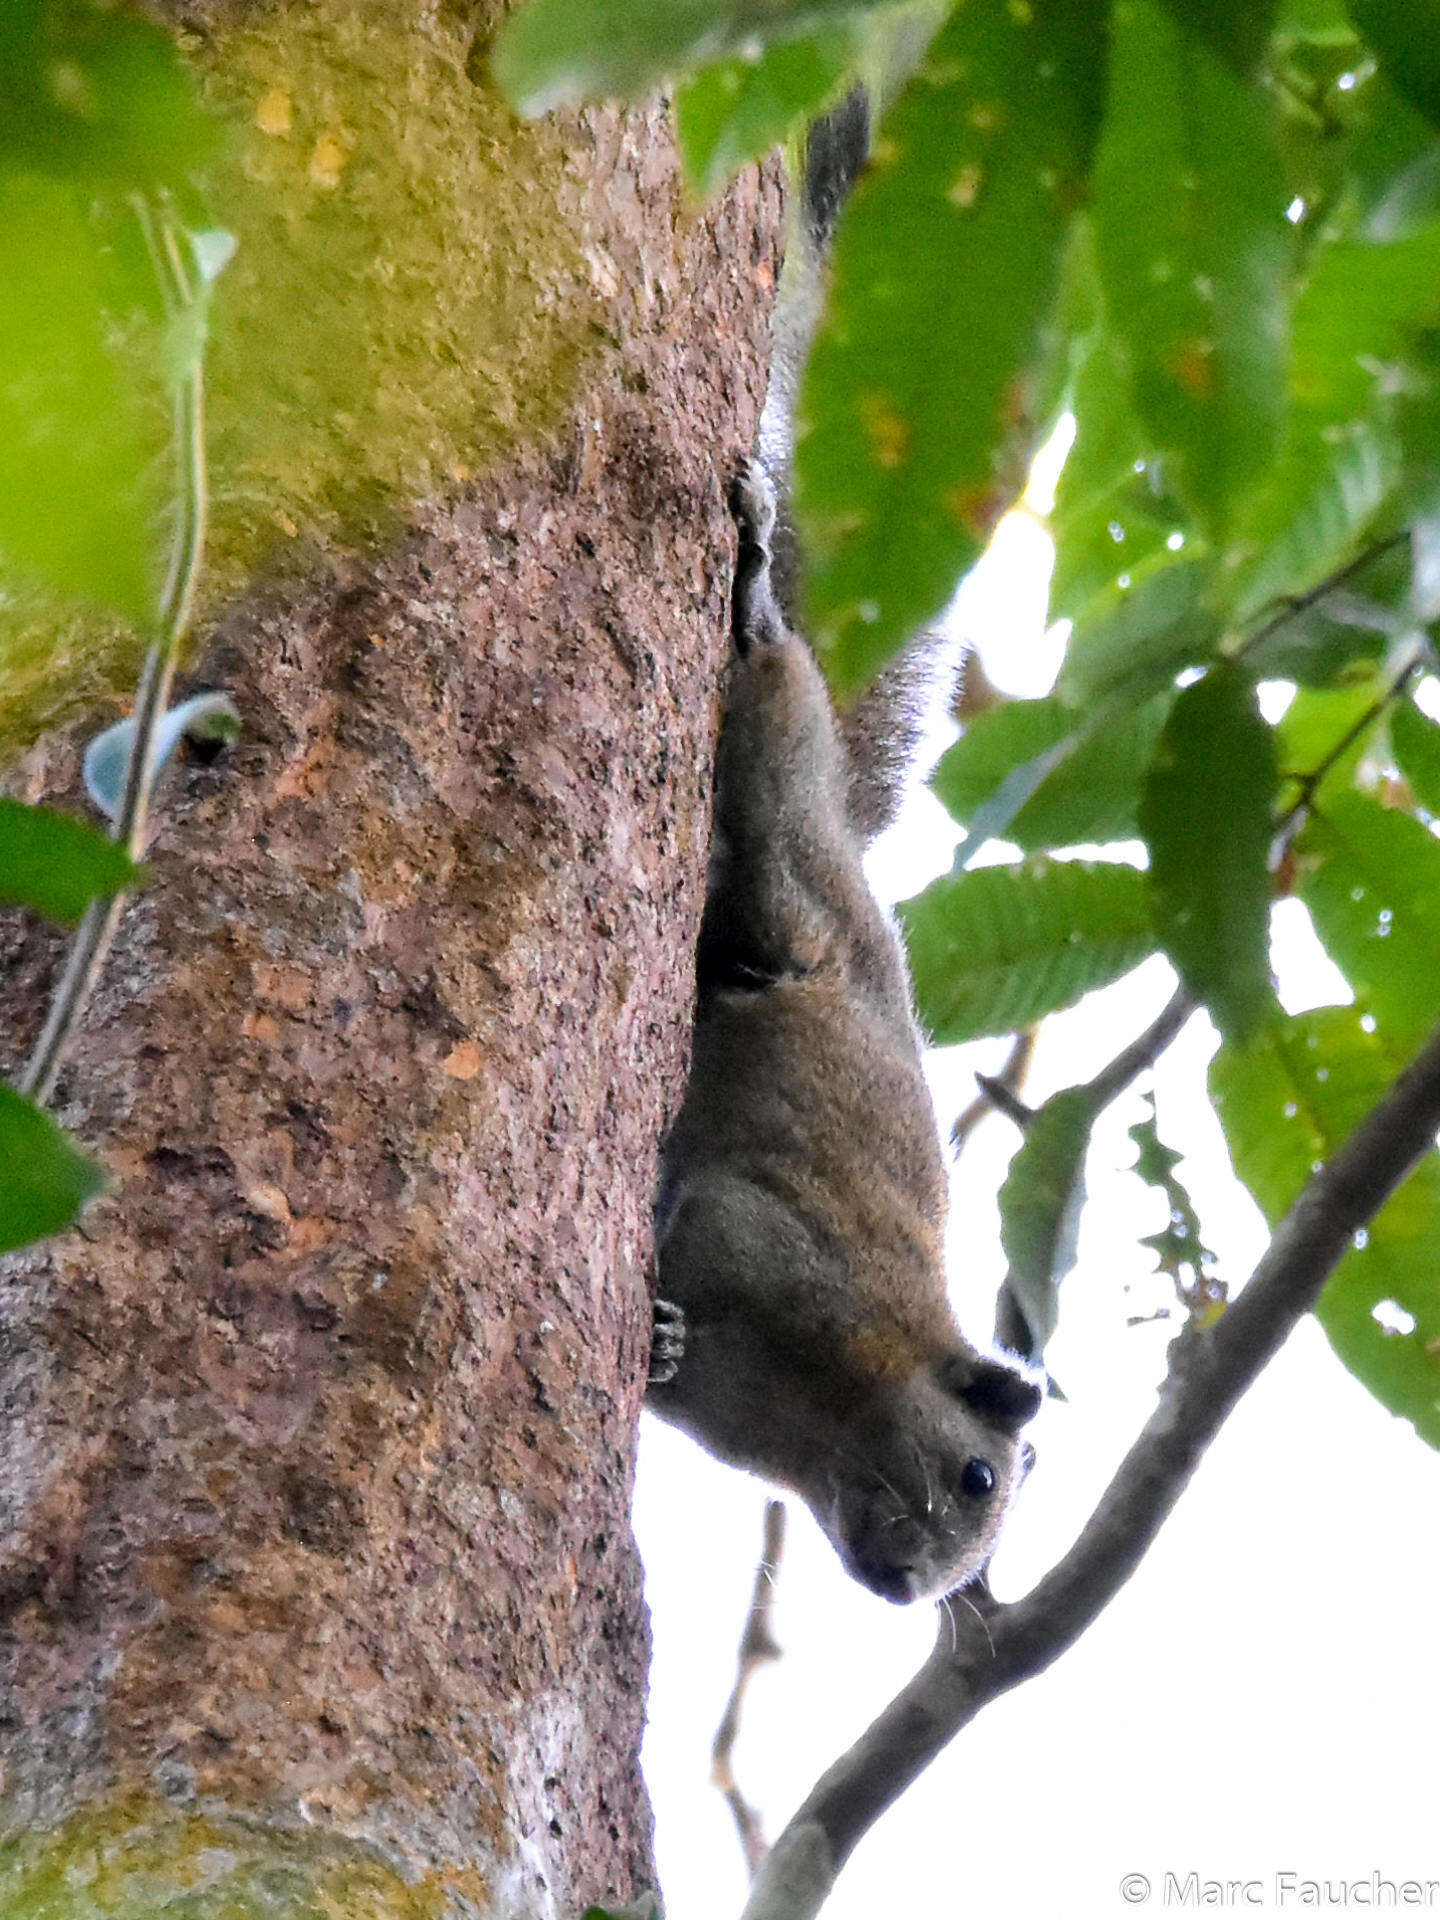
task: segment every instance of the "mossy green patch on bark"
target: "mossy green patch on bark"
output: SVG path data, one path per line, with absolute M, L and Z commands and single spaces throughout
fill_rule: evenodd
M 255 1817 L 185 1811 L 149 1796 L 132 1795 L 80 1811 L 49 1832 L 25 1832 L 0 1845 L 0 1920 L 235 1920 L 442 1920 L 445 1915 L 484 1913 L 486 1901 L 473 1873 L 452 1881 L 434 1872 L 409 1880 L 376 1850 L 317 1829 L 271 1826 Z
M 597 265 L 577 229 L 564 145 L 555 129 L 517 122 L 487 83 L 483 44 L 459 9 L 425 0 L 307 0 L 246 9 L 190 50 L 207 94 L 235 129 L 229 156 L 209 183 L 213 217 L 236 233 L 240 248 L 215 289 L 208 356 L 208 432 L 212 503 L 202 605 L 216 606 L 257 570 L 299 563 L 317 539 L 346 544 L 381 538 L 411 501 L 449 490 L 565 415 L 586 361 L 600 340 Z M 0 596 L 0 745 L 13 744 L 77 701 L 128 683 L 137 646 L 108 625 Z

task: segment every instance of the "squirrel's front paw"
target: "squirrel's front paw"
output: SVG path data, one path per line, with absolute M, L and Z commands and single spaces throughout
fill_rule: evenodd
M 674 1379 L 684 1354 L 686 1329 L 684 1311 L 678 1304 L 661 1298 L 653 1300 L 653 1329 L 648 1384 L 663 1385 Z
M 737 524 L 742 540 L 755 546 L 768 558 L 770 544 L 777 517 L 776 495 L 770 477 L 758 461 L 751 460 L 735 475 L 730 484 L 729 501 L 731 513 Z

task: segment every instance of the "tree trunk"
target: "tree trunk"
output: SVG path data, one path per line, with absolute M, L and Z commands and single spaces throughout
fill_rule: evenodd
M 755 432 L 778 220 L 777 183 L 751 174 L 707 216 L 684 211 L 664 115 L 590 113 L 538 131 L 513 123 L 484 83 L 483 40 L 457 7 L 288 0 L 279 7 L 186 8 L 210 82 L 245 126 L 218 208 L 243 243 L 214 327 L 215 603 L 193 682 L 231 691 L 246 731 L 226 758 L 166 776 L 149 886 L 132 906 L 59 1092 L 58 1111 L 112 1166 L 115 1184 L 77 1232 L 0 1266 L 0 1885 L 4 1911 L 149 1913 L 188 1889 L 186 1913 L 569 1914 L 653 1883 L 638 1752 L 647 1641 L 627 1505 L 648 1342 L 649 1212 L 657 1142 L 684 1068 L 731 549 L 724 484 Z M 13 1058 L 40 1022 L 55 941 L 7 918 L 2 1016 Z M 35 746 L 16 784 L 28 797 L 77 798 L 77 737 Z

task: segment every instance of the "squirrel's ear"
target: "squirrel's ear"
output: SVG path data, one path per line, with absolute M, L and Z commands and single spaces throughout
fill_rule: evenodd
M 1015 1433 L 1036 1415 L 1043 1400 L 1043 1388 L 1038 1382 L 1002 1362 L 982 1359 L 972 1364 L 952 1360 L 945 1363 L 941 1372 L 942 1384 L 980 1416 L 1006 1433 Z

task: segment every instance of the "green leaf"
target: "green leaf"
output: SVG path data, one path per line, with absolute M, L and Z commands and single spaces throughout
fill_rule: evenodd
M 106 321 L 99 293 L 100 271 L 93 234 L 71 190 L 56 183 L 0 177 L 0 567 L 29 575 L 66 595 L 97 602 L 143 626 L 152 620 L 155 606 L 150 567 L 151 463 L 158 446 L 143 430 L 138 406 L 107 349 Z
M 1273 1005 L 1268 960 L 1268 918 L 1273 886 L 1268 867 L 1277 780 L 1273 736 L 1257 711 L 1253 687 L 1238 669 L 1221 664 L 1180 694 L 1170 715 L 1143 791 L 1139 822 L 1150 851 L 1150 887 L 1159 938 L 1188 988 L 1209 1007 L 1223 1033 L 1242 1035 L 1252 1030 Z
M 1128 1131 L 1137 1148 L 1136 1176 L 1163 1194 L 1169 1215 L 1166 1227 L 1156 1234 L 1145 1237 L 1140 1243 L 1156 1252 L 1158 1268 L 1172 1279 L 1183 1302 L 1206 1323 L 1218 1311 L 1224 1296 L 1223 1286 L 1214 1278 L 1217 1259 L 1204 1242 L 1202 1226 L 1189 1193 L 1175 1171 L 1182 1157 L 1159 1138 L 1154 1094 L 1146 1094 L 1147 1114 Z
M 1359 793 L 1345 793 L 1308 822 L 1297 844 L 1301 877 L 1299 891 L 1324 946 L 1352 986 L 1361 1009 L 1373 1015 L 1383 1036 L 1402 1057 L 1412 1053 L 1440 1016 L 1440 842 L 1415 819 Z
M 841 695 L 862 685 L 901 641 L 943 604 L 1024 472 L 1006 470 L 1017 386 L 1036 356 L 1071 210 L 1082 190 L 1100 109 L 1106 28 L 1099 0 L 1039 0 L 1017 7 L 1000 0 L 975 0 L 952 14 L 880 130 L 870 169 L 847 209 L 833 258 L 828 319 L 811 352 L 797 420 L 796 507 L 809 557 L 807 626 Z
M 1201 39 L 1186 31 L 1158 0 L 1119 0 L 1115 16 L 1111 95 L 1095 171 L 1093 216 L 1100 270 L 1112 323 L 1127 349 L 1134 403 L 1179 492 L 1191 501 L 1212 536 L 1225 532 L 1242 497 L 1273 457 L 1283 409 L 1285 279 L 1291 244 L 1283 213 L 1286 196 L 1264 94 L 1231 72 Z
M 123 849 L 86 824 L 67 815 L 0 796 L 0 903 L 24 908 L 64 924 L 77 923 L 92 899 L 108 897 L 137 883 L 141 872 Z
M 1189 34 L 1206 45 L 1224 62 L 1243 76 L 1255 67 L 1266 47 L 1277 9 L 1278 0 L 1263 0 L 1258 4 L 1245 0 L 1245 4 L 1236 5 L 1233 0 L 1165 0 L 1168 9 Z
M 1294 309 L 1288 388 L 1292 407 L 1270 481 L 1236 532 L 1236 550 L 1252 556 L 1236 591 L 1237 611 L 1244 617 L 1268 600 L 1309 589 L 1346 561 L 1400 477 L 1400 453 L 1391 416 L 1403 417 L 1409 360 L 1419 335 L 1440 320 L 1440 221 L 1395 240 L 1335 240 L 1318 247 Z M 1423 407 L 1412 410 L 1412 425 L 1423 428 L 1428 415 Z
M 687 179 L 694 192 L 707 196 L 717 191 L 731 174 L 746 163 L 764 157 L 801 123 L 817 116 L 841 87 L 856 58 L 855 36 L 846 26 L 840 26 L 775 44 L 753 60 L 734 58 L 707 66 L 676 90 L 675 115 Z
M 1134 837 L 1140 781 L 1157 743 L 1171 699 L 1164 694 L 1133 710 L 1123 709 L 1094 730 L 1041 781 L 1004 830 L 1005 836 L 1026 852 Z M 1005 702 L 978 716 L 940 762 L 930 784 L 956 821 L 967 826 L 1013 772 L 1056 746 L 1082 726 L 1082 716 L 1054 697 L 1042 700 Z
M 86 1202 L 101 1191 L 106 1175 L 97 1163 L 81 1151 L 43 1111 L 9 1087 L 0 1082 L 0 1253 L 10 1252 L 72 1225 Z
M 1325 807 L 1351 786 L 1357 766 L 1384 712 L 1383 686 L 1378 674 L 1373 673 L 1331 690 L 1303 690 L 1297 694 L 1275 730 L 1277 759 L 1287 786 L 1303 781 L 1313 803 Z M 1313 776 L 1354 730 L 1355 736 L 1318 783 L 1312 785 Z M 1285 804 L 1300 795 L 1285 791 Z
M 937 1044 L 949 1044 L 986 1035 L 1013 1033 L 1123 975 L 1155 949 L 1144 874 L 1127 865 L 1035 859 L 1013 866 L 994 866 L 944 877 L 898 909 L 908 948 L 920 1019 Z
M 1151 571 L 1184 546 L 1194 558 L 1197 535 L 1162 483 L 1160 463 L 1155 460 L 1130 403 L 1124 352 L 1106 313 L 1087 221 L 1081 220 L 1069 267 L 1081 330 L 1071 342 L 1068 403 L 1075 422 L 1075 440 L 1060 473 L 1048 526 L 1057 547 L 1050 599 L 1051 616 L 1084 623 L 1092 618 L 1098 595 L 1115 593 L 1118 576 Z
M 1393 85 L 1434 127 L 1440 127 L 1440 0 L 1351 0 L 1350 12 L 1355 24 L 1381 61 Z
M 105 0 L 5 0 L 0 10 L 0 163 L 61 175 L 90 187 L 141 189 L 158 185 L 178 186 L 218 151 L 220 125 L 202 110 L 171 35 L 132 5 L 105 4 Z
M 826 26 L 841 24 L 866 9 L 867 0 L 530 0 L 510 14 L 496 38 L 490 66 L 503 95 L 517 111 L 533 118 L 559 105 L 590 97 L 637 97 L 649 92 L 670 77 L 731 56 L 739 57 Z
M 1006 1285 L 1020 1307 L 1031 1336 L 1029 1358 L 1037 1361 L 1056 1325 L 1059 1284 L 1075 1264 L 1079 1222 L 1084 1200 L 1084 1163 L 1094 1116 L 1093 1099 L 1085 1087 L 1069 1087 L 1050 1097 L 1031 1120 L 999 1193 L 1002 1245 L 1009 1264 Z
M 1225 1044 L 1211 1066 L 1211 1089 L 1237 1171 L 1273 1225 L 1279 1222 L 1315 1170 L 1346 1139 L 1392 1084 L 1400 1063 L 1378 1034 L 1366 1033 L 1357 1008 L 1328 1008 L 1282 1020 L 1245 1048 Z M 1341 1360 L 1390 1411 L 1412 1421 L 1423 1439 L 1440 1446 L 1440 1272 L 1434 1252 L 1440 1241 L 1440 1158 L 1431 1153 L 1399 1189 L 1342 1260 L 1320 1300 L 1316 1314 Z M 1415 1321 L 1410 1332 L 1386 1331 L 1402 1315 Z
M 1173 555 L 1167 552 L 1118 577 L 1114 585 L 1096 596 L 1084 614 L 1075 621 L 1057 684 L 1060 695 L 1077 706 L 1084 706 L 1106 694 L 1124 692 L 1143 699 L 1169 684 L 1178 670 L 1210 660 L 1221 638 L 1221 626 L 1207 599 L 1216 576 L 1213 560 L 1205 555 Z
M 1433 817 L 1440 817 L 1440 726 L 1421 713 L 1410 700 L 1399 702 L 1390 715 L 1390 740 L 1399 768 L 1419 804 Z

